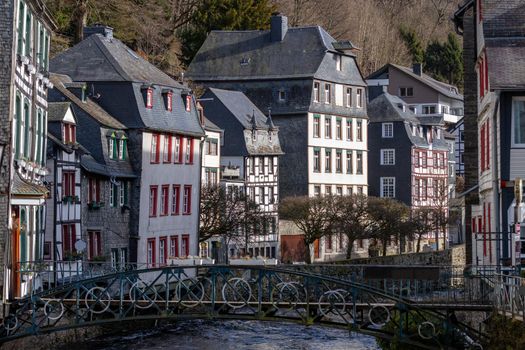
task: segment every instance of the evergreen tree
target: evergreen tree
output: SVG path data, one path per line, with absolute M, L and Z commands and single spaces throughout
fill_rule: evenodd
M 422 46 L 421 40 L 418 37 L 414 29 L 404 26 L 400 26 L 400 33 L 401 37 L 405 43 L 412 57 L 413 63 L 423 63 L 424 56 L 425 52 Z
M 193 13 L 192 18 L 188 26 L 180 32 L 180 37 L 182 45 L 182 49 L 181 60 L 187 65 L 189 64 L 205 40 L 210 31 L 215 30 L 260 30 L 269 28 L 270 17 L 275 8 L 268 0 L 203 0 L 195 12 Z
M 462 49 L 458 40 L 454 34 L 450 33 L 447 39 L 443 44 L 435 40 L 430 43 L 427 48 L 425 54 L 425 70 L 430 73 L 435 78 L 441 81 L 444 81 L 462 88 L 463 84 L 463 66 Z

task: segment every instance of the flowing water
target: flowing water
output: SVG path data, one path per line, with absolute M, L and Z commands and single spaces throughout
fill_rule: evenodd
M 182 321 L 167 327 L 140 331 L 125 335 L 101 337 L 87 342 L 68 347 L 69 349 L 82 350 L 142 350 L 165 349 L 188 350 L 198 349 L 211 350 L 215 349 L 226 350 L 302 350 L 327 349 L 332 350 L 379 349 L 374 338 L 354 333 L 350 335 L 348 331 L 325 327 L 315 326 L 307 327 L 296 324 L 254 321 L 209 321 L 195 320 L 193 321 Z

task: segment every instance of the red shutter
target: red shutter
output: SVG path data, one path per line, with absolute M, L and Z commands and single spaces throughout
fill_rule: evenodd
M 488 61 L 485 53 L 484 60 L 484 82 L 485 82 L 484 86 L 486 91 L 488 92 L 489 88 L 488 70 Z
M 102 246 L 101 241 L 101 232 L 96 232 L 97 240 L 97 255 L 102 255 L 102 251 L 101 246 Z
M 194 163 L 193 162 L 194 146 L 194 139 L 192 138 L 189 139 L 190 145 L 190 164 Z
M 88 233 L 88 259 L 92 259 L 94 255 L 93 235 L 93 234 L 92 230 L 91 232 L 90 230 Z
M 100 181 L 97 179 L 95 179 L 95 183 L 96 197 L 96 202 L 99 203 L 100 201 Z
M 62 248 L 63 254 L 62 259 L 64 259 L 64 256 L 66 252 L 70 250 L 70 245 L 69 226 L 67 225 L 63 225 L 62 228 Z
M 187 95 L 186 98 L 186 111 L 190 112 L 191 110 L 191 95 Z
M 480 163 L 481 167 L 480 167 L 482 172 L 484 171 L 485 161 L 485 138 L 484 125 L 481 126 L 480 135 L 480 142 L 481 158 Z
M 71 251 L 76 251 L 75 246 L 74 248 L 76 241 L 76 226 L 75 224 L 71 224 L 70 226 L 71 240 Z
M 490 167 L 490 137 L 489 126 L 490 124 L 488 119 L 486 122 L 485 130 L 486 128 L 486 135 L 485 139 L 486 145 L 486 156 L 485 154 L 486 160 L 486 164 L 485 169 L 489 169 Z
M 168 111 L 172 111 L 172 92 L 168 92 L 167 95 L 167 107 Z

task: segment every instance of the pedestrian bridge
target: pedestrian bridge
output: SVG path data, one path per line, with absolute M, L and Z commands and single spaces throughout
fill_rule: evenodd
M 424 279 L 433 272 L 421 273 L 421 278 L 404 279 L 382 278 L 373 272 L 364 273 L 365 266 L 359 269 L 336 266 L 338 273 L 328 274 L 325 265 L 322 271 L 309 271 L 309 267 L 287 266 L 281 267 L 228 265 L 174 266 L 127 269 L 110 273 L 85 274 L 80 278 L 63 279 L 54 283 L 42 283 L 27 296 L 12 302 L 0 328 L 0 343 L 23 337 L 114 322 L 141 320 L 226 319 L 296 322 L 308 325 L 320 325 L 344 328 L 351 331 L 430 349 L 453 348 L 467 348 L 480 349 L 484 335 L 457 320 L 455 311 L 474 312 L 490 312 L 493 289 L 480 277 L 451 274 L 446 278 Z

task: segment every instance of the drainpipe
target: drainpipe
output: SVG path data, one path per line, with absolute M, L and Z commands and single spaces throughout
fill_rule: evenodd
M 500 100 L 500 91 L 497 91 L 493 115 L 492 117 L 493 121 L 492 134 L 493 142 L 492 153 L 492 157 L 494 161 L 494 169 L 492 172 L 492 178 L 494 191 L 493 192 L 494 213 L 495 221 L 495 227 L 498 233 L 496 233 L 496 266 L 497 272 L 500 272 L 501 254 L 501 248 L 502 240 L 501 233 L 502 231 L 500 227 L 501 223 L 500 218 L 500 208 L 501 192 L 499 181 L 498 181 L 500 172 L 498 168 L 499 164 L 497 156 L 497 143 L 500 127 L 497 123 L 497 119 Z
M 198 168 L 199 172 L 198 177 L 198 197 L 197 195 L 198 203 L 198 208 L 197 212 L 198 216 L 196 221 L 197 231 L 196 230 L 197 235 L 196 236 L 197 254 L 200 258 L 200 245 L 199 241 L 200 223 L 200 219 L 201 209 L 200 205 L 201 197 L 202 175 L 203 158 L 203 154 L 204 142 L 205 142 L 206 136 L 200 138 L 199 147 L 199 164 Z
M 54 171 L 53 178 L 53 218 L 52 241 L 52 248 L 53 270 L 53 282 L 56 286 L 57 278 L 57 257 L 56 236 L 57 214 L 57 194 L 58 196 L 57 189 L 57 156 L 55 152 L 52 157 Z

